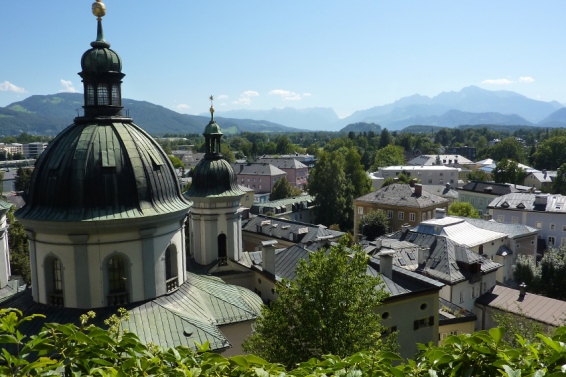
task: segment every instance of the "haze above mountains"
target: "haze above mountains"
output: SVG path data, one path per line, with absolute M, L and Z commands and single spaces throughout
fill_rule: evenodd
M 444 92 L 434 97 L 415 95 L 402 98 L 393 103 L 358 111 L 340 120 L 332 108 L 313 108 L 301 109 L 289 108 L 266 110 L 236 110 L 223 112 L 217 110 L 215 118 L 225 133 L 254 132 L 288 132 L 321 130 L 328 131 L 338 131 L 350 124 L 363 122 L 377 124 L 390 130 L 400 130 L 411 125 L 426 125 L 451 128 L 463 125 L 516 125 L 551 127 L 566 127 L 566 107 L 556 101 L 548 102 L 538 101 L 510 91 L 489 91 L 471 85 L 457 92 Z M 53 95 L 35 95 L 0 109 L 0 134 L 11 135 L 27 132 L 32 134 L 53 135 L 72 123 L 75 116 L 82 113 L 83 95 L 79 93 L 60 93 Z M 138 125 L 152 135 L 202 133 L 210 118 L 210 114 L 196 115 L 181 114 L 150 102 L 123 99 L 124 115 L 130 115 Z

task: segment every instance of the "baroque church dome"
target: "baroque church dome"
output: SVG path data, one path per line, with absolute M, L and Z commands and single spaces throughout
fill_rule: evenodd
M 85 116 L 75 118 L 74 123 L 59 134 L 49 145 L 36 162 L 26 205 L 16 215 L 22 219 L 49 221 L 94 221 L 146 217 L 189 209 L 189 205 L 182 195 L 174 168 L 168 157 L 158 144 L 129 118 L 122 116 L 121 95 L 122 63 L 118 54 L 109 48 L 110 44 L 105 41 L 100 19 L 105 10 L 97 9 L 98 22 L 97 39 L 83 55 L 81 60 L 82 70 L 79 74 L 83 79 L 85 90 Z

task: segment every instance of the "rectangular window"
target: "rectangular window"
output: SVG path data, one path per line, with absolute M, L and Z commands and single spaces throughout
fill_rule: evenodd
M 387 215 L 389 219 L 393 218 L 393 212 L 392 210 L 388 210 L 387 213 Z
M 473 206 L 475 203 L 475 198 L 472 197 L 470 200 L 470 202 Z
M 414 222 L 415 220 L 415 213 L 410 213 L 410 221 Z
M 429 179 L 428 182 L 430 184 L 432 184 L 432 179 Z
M 443 176 L 443 174 L 444 173 L 440 172 L 440 176 Z
M 550 230 L 553 231 L 555 230 L 555 224 L 550 224 Z
M 548 245 L 550 246 L 554 246 L 555 244 L 555 237 L 553 236 L 548 236 Z
M 562 237 L 561 240 L 561 247 L 565 247 L 566 245 L 566 237 Z
M 517 224 L 518 222 L 518 217 L 514 216 L 512 218 L 512 223 Z
M 505 219 L 505 216 L 503 215 L 498 215 L 497 220 L 497 222 L 503 223 Z
M 464 301 L 464 293 L 462 290 L 460 293 L 460 303 L 463 303 Z
M 398 219 L 400 220 L 404 220 L 404 213 L 403 211 L 399 211 L 398 214 Z
M 423 212 L 421 215 L 421 221 L 426 221 L 426 212 Z
M 563 225 L 562 227 L 562 231 L 565 232 L 566 232 L 566 225 Z
M 536 228 L 538 229 L 542 229 L 542 227 L 543 223 L 541 222 L 536 222 Z
M 363 207 L 360 207 L 359 205 L 358 210 L 358 214 L 363 215 Z

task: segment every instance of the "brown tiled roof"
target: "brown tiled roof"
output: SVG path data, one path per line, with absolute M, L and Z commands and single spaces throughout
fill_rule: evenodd
M 497 285 L 494 289 L 492 293 L 487 293 L 481 296 L 477 299 L 476 303 L 512 313 L 526 316 L 528 318 L 556 327 L 563 325 L 566 311 L 566 302 L 534 294 L 528 293 L 521 299 L 519 290 Z

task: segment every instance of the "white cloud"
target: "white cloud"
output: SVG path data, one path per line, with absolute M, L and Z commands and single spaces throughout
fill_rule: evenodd
M 513 83 L 513 81 L 508 79 L 489 79 L 482 81 L 483 84 L 500 85 L 508 85 Z
M 247 105 L 251 104 L 251 98 L 260 96 L 259 95 L 259 93 L 255 91 L 246 91 L 241 94 L 238 100 L 234 101 L 233 104 L 236 104 Z
M 524 83 L 532 83 L 536 80 L 534 78 L 527 76 L 523 76 L 519 78 L 519 82 Z
M 228 97 L 228 95 L 220 95 L 217 97 L 214 98 L 220 100 L 224 99 L 227 99 Z
M 5 92 L 25 93 L 26 93 L 26 90 L 23 88 L 17 86 L 7 81 L 2 82 L 4 83 L 0 83 L 0 91 Z
M 60 82 L 62 90 L 62 92 L 76 93 L 78 92 L 71 81 L 61 79 Z
M 178 104 L 177 106 L 176 104 L 176 109 L 180 110 L 181 111 L 185 111 L 191 108 L 191 106 L 187 104 Z
M 269 92 L 270 95 L 275 95 L 280 96 L 283 100 L 288 101 L 295 101 L 302 100 L 302 96 L 299 94 L 292 91 L 279 89 L 277 89 Z
M 310 93 L 303 93 L 302 96 L 305 97 L 310 97 L 313 95 Z

